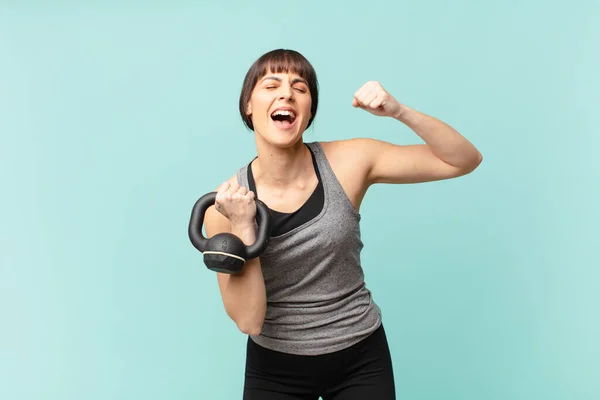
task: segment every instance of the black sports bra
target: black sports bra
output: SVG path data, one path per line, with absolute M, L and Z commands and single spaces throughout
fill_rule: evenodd
M 311 195 L 303 205 L 296 211 L 289 213 L 284 213 L 273 210 L 271 210 L 272 217 L 271 221 L 272 223 L 271 236 L 275 237 L 290 231 L 303 224 L 315 217 L 321 212 L 324 202 L 324 192 L 322 180 L 319 171 L 315 156 L 310 148 L 307 146 L 311 154 L 314 168 L 318 179 L 317 186 Z M 249 189 L 255 193 L 256 198 L 259 198 L 256 188 L 251 166 L 252 162 L 250 162 L 247 169 Z

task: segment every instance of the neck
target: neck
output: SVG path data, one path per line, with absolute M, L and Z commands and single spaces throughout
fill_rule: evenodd
M 290 147 L 283 148 L 277 147 L 261 141 L 257 141 L 257 148 L 258 156 L 253 167 L 253 171 L 255 180 L 274 188 L 285 188 L 291 185 L 296 185 L 307 178 L 312 171 L 312 159 L 306 146 L 301 139 L 297 143 Z

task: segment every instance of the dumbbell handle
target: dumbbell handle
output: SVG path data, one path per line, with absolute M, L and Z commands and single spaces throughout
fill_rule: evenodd
M 209 240 L 202 234 L 202 228 L 206 210 L 215 203 L 217 192 L 209 192 L 197 200 L 192 209 L 192 213 L 188 230 L 188 234 L 191 242 L 200 252 L 205 252 Z M 270 237 L 271 214 L 269 209 L 260 199 L 255 199 L 257 207 L 257 215 L 260 221 L 258 225 L 258 232 L 255 242 L 251 245 L 246 247 L 246 259 L 252 259 L 257 257 L 264 252 L 269 241 Z

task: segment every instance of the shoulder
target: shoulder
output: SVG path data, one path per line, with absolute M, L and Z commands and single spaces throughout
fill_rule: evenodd
M 372 161 L 378 142 L 375 140 L 367 138 L 353 138 L 351 139 L 339 140 L 323 142 L 319 142 L 325 156 L 334 170 L 344 171 L 348 171 L 359 176 L 367 174 L 372 165 Z
M 368 138 L 353 138 L 351 139 L 329 141 L 320 141 L 318 142 L 327 154 L 327 156 L 353 155 L 358 155 L 365 150 L 374 146 L 377 146 L 378 142 L 377 140 Z

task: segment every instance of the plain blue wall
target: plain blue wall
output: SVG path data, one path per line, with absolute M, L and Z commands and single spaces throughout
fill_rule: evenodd
M 236 107 L 244 72 L 259 55 L 276 47 L 294 48 L 305 54 L 317 69 L 321 87 L 321 103 L 315 126 L 305 134 L 306 141 L 368 136 L 396 143 L 419 143 L 419 138 L 401 124 L 351 108 L 352 93 L 368 80 L 377 80 L 403 103 L 448 122 L 474 142 L 484 155 L 484 162 L 474 174 L 454 180 L 420 185 L 372 187 L 363 205 L 364 266 L 368 284 L 381 307 L 391 344 L 399 399 L 574 400 L 600 399 L 599 244 L 599 137 L 600 5 L 591 1 L 459 1 L 277 2 L 273 1 L 163 2 L 3 2 L 0 8 L 0 243 L 0 398 L 4 400 L 241 399 L 246 339 L 224 313 L 214 274 L 207 270 L 187 238 L 187 223 L 194 200 L 214 188 L 255 155 L 253 136 L 243 128 Z

